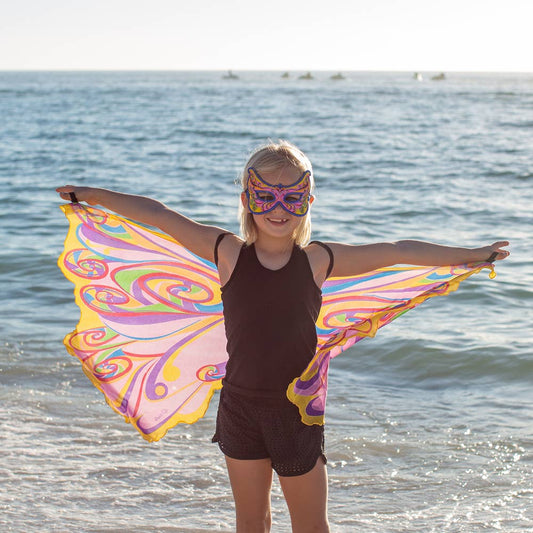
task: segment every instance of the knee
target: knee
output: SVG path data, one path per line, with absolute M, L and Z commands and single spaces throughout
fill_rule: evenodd
M 317 524 L 315 529 L 309 530 L 317 533 L 329 533 L 330 531 L 329 524 L 327 520 L 327 518 L 323 523 Z
M 293 533 L 329 533 L 330 531 L 329 524 L 327 518 L 323 520 L 316 520 L 310 523 L 292 524 L 292 529 Z
M 272 513 L 268 512 L 264 516 L 250 517 L 238 517 L 236 526 L 236 533 L 266 533 L 270 532 L 272 523 L 271 514 Z

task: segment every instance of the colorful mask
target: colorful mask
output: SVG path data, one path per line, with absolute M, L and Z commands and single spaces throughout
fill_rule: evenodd
M 300 178 L 293 184 L 285 186 L 281 184 L 275 185 L 271 185 L 264 180 L 254 168 L 250 167 L 248 170 L 249 178 L 246 193 L 250 210 L 254 214 L 264 214 L 270 212 L 279 205 L 285 210 L 291 214 L 297 216 L 304 216 L 307 212 L 309 208 L 310 190 L 310 171 L 304 171 Z

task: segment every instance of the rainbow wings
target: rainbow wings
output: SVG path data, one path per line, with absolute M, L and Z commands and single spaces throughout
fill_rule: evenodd
M 70 222 L 70 228 L 58 264 L 66 277 L 74 283 L 76 302 L 81 310 L 81 317 L 76 329 L 63 339 L 67 350 L 81 361 L 83 370 L 95 386 L 103 392 L 109 405 L 137 428 L 145 439 L 152 441 L 161 439 L 170 428 L 179 423 L 193 423 L 204 415 L 214 391 L 221 388 L 227 357 L 219 279 L 215 265 L 198 257 L 167 236 L 101 210 L 77 204 L 68 204 L 61 207 Z M 378 329 L 430 297 L 450 293 L 465 278 L 491 265 L 485 262 L 479 264 L 445 267 L 386 268 L 351 278 L 332 278 L 323 286 L 323 304 L 317 324 L 318 344 L 316 355 L 302 375 L 290 384 L 286 395 L 299 407 L 304 423 L 323 424 L 329 360 L 364 337 L 373 336 Z
M 392 267 L 380 269 L 357 276 L 346 278 L 329 278 L 322 288 L 323 300 L 321 311 L 317 323 L 318 344 L 315 356 L 303 373 L 290 384 L 287 394 L 290 400 L 298 406 L 304 423 L 309 424 L 323 424 L 327 390 L 327 375 L 330 360 L 365 337 L 373 337 L 379 329 L 431 297 L 446 295 L 455 290 L 463 280 L 485 268 L 491 269 L 490 277 L 494 277 L 495 273 L 491 263 L 478 263 L 474 264 L 433 267 Z
M 192 423 L 204 415 L 214 391 L 220 388 L 227 358 L 218 275 L 214 266 L 192 254 L 168 237 L 102 211 L 77 204 L 61 206 L 71 224 L 59 265 L 65 276 L 75 284 L 76 302 L 81 310 L 81 318 L 76 330 L 66 336 L 64 341 L 68 351 L 80 359 L 84 371 L 96 387 L 103 392 L 110 406 L 136 427 L 146 440 L 159 440 L 169 428 L 180 422 Z

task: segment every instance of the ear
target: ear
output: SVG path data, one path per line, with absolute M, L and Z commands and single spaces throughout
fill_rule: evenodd
M 242 205 L 246 212 L 249 212 L 248 198 L 247 197 L 246 192 L 243 191 L 241 194 L 241 201 Z

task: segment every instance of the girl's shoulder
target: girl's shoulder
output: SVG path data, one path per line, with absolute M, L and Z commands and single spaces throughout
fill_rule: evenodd
M 245 242 L 242 238 L 232 233 L 226 232 L 221 234 L 217 240 L 215 255 L 221 283 L 222 286 L 229 280 L 237 262 L 241 250 Z
M 307 255 L 316 285 L 320 288 L 329 275 L 333 267 L 333 255 L 330 247 L 326 244 L 319 241 L 313 241 L 302 248 Z

